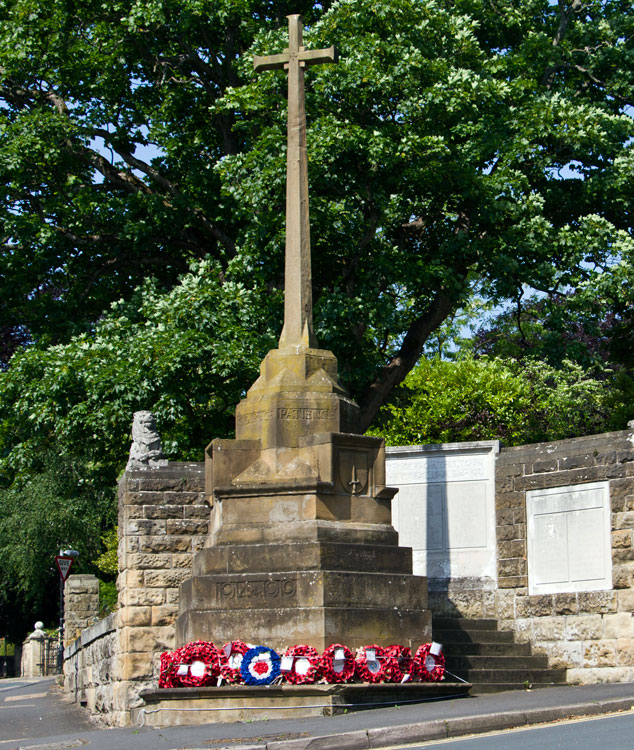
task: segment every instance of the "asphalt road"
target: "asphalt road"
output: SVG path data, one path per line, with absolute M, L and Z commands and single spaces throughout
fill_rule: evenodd
M 467 737 L 450 741 L 434 742 L 417 745 L 399 746 L 410 750 L 427 750 L 441 747 L 446 750 L 527 750 L 596 750 L 600 748 L 607 750 L 631 750 L 634 746 L 634 712 L 610 717 L 568 721 L 551 725 L 544 725 L 527 729 L 511 730 L 474 737 Z
M 55 678 L 33 679 L 14 678 L 0 681 L 0 748 L 19 746 L 21 740 L 27 740 L 95 729 L 95 725 L 89 721 L 85 713 L 74 706 L 61 700 L 61 691 L 55 683 Z
M 634 748 L 634 684 L 611 684 L 580 686 L 563 686 L 536 691 L 513 691 L 344 714 L 333 717 L 261 720 L 257 721 L 154 729 L 147 727 L 104 728 L 91 722 L 86 711 L 64 699 L 53 678 L 40 680 L 10 679 L 0 681 L 0 750 L 69 750 L 76 747 L 91 750 L 269 750 L 365 750 L 369 748 L 446 746 L 463 750 L 542 747 L 616 750 Z M 560 720 L 573 716 L 604 715 L 617 710 L 628 712 L 604 720 L 570 724 Z M 531 725 L 546 721 L 556 721 L 547 729 L 537 728 L 520 731 L 504 731 L 511 727 Z M 479 735 L 473 738 L 436 741 L 440 737 L 459 737 L 468 733 L 487 732 L 504 729 L 500 734 Z

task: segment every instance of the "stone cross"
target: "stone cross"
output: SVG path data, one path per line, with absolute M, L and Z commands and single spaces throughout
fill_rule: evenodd
M 288 125 L 286 207 L 285 294 L 284 324 L 279 343 L 280 349 L 292 346 L 317 347 L 313 330 L 308 187 L 304 82 L 304 70 L 306 66 L 336 61 L 335 47 L 319 50 L 306 50 L 302 44 L 303 18 L 298 14 L 288 16 L 289 28 L 289 45 L 283 54 L 267 56 L 254 56 L 254 70 L 259 71 L 283 69 L 288 71 Z

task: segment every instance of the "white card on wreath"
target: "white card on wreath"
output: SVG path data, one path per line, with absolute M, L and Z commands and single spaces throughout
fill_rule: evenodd
M 431 646 L 430 651 L 429 653 L 434 656 L 437 656 L 441 654 L 442 650 L 442 644 L 436 642 L 432 642 Z

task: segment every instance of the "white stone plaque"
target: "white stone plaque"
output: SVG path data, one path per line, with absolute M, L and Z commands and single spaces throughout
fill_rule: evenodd
M 539 490 L 526 492 L 528 557 L 529 595 L 612 589 L 609 482 L 608 481 Z
M 414 573 L 435 578 L 482 578 L 483 585 L 493 587 L 497 576 L 495 538 L 494 479 L 494 458 L 500 446 L 496 441 L 476 443 L 452 444 L 433 446 L 387 448 L 386 475 L 388 485 L 399 487 L 399 492 L 392 503 L 392 521 L 399 534 L 399 544 L 413 548 Z

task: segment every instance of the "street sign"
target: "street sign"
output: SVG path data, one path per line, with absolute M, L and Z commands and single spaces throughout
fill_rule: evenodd
M 61 577 L 63 581 L 66 581 L 70 571 L 73 562 L 73 558 L 69 557 L 61 556 L 56 556 L 55 558 L 58 569 Z

